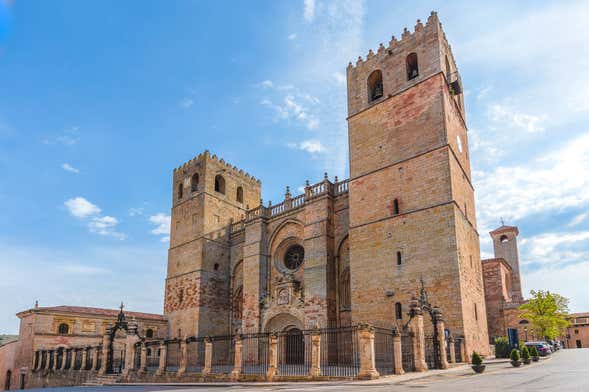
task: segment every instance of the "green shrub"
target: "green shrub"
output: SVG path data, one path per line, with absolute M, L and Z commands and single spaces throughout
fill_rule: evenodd
M 528 347 L 524 345 L 521 351 L 521 355 L 524 360 L 530 359 L 530 353 Z
M 481 365 L 483 363 L 483 359 L 482 358 L 478 353 L 474 352 L 472 354 L 471 361 L 472 365 L 477 366 Z
M 538 357 L 539 355 L 538 351 L 536 346 L 531 346 L 531 348 L 530 353 L 532 357 Z
M 514 350 L 513 348 L 510 355 L 510 359 L 513 361 L 519 361 L 520 359 L 520 354 L 518 350 L 514 348 Z
M 497 337 L 494 342 L 495 344 L 495 352 L 496 358 L 509 358 L 509 343 L 507 338 L 505 337 Z

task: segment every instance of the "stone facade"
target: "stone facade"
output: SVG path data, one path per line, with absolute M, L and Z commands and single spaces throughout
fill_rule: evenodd
M 569 318 L 570 324 L 569 328 L 567 328 L 566 334 L 564 339 L 565 347 L 568 348 L 589 348 L 589 311 L 584 313 L 578 313 L 570 314 Z
M 347 68 L 350 181 L 330 180 L 326 175 L 323 181 L 305 187 L 304 194 L 293 197 L 287 187 L 284 201 L 276 205 L 260 205 L 261 182 L 205 152 L 174 171 L 171 239 L 166 286 L 165 313 L 170 321 L 170 337 L 243 332 L 276 331 L 356 324 L 365 322 L 386 327 L 400 326 L 408 320 L 409 302 L 416 296 L 422 279 L 433 304 L 440 307 L 446 319 L 445 327 L 457 336 L 465 335 L 467 351 L 488 352 L 487 325 L 466 123 L 460 76 L 449 45 L 436 15 L 432 13 L 425 25 L 419 22 L 412 33 L 405 30 L 400 40 L 393 39 L 387 48 L 383 46 Z M 401 305 L 401 317 L 395 317 L 395 307 Z M 426 323 L 426 334 L 432 332 L 432 322 Z M 225 186 L 215 187 L 215 178 Z M 242 189 L 239 203 L 237 188 Z M 292 260 L 301 257 L 300 265 Z M 198 186 L 193 186 L 196 173 Z
M 36 307 L 16 314 L 20 319 L 19 340 L 0 347 L 0 385 L 5 386 L 9 370 L 11 375 L 10 389 L 19 389 L 22 381 L 26 387 L 31 387 L 31 369 L 34 359 L 34 352 L 40 350 L 51 350 L 97 346 L 102 343 L 107 328 L 116 322 L 119 311 L 115 310 L 72 306 Z M 138 333 L 142 336 L 150 336 L 154 338 L 164 338 L 168 335 L 167 320 L 161 315 L 133 312 L 126 312 L 126 316 L 136 322 L 138 326 Z M 117 341 L 115 347 L 125 343 Z

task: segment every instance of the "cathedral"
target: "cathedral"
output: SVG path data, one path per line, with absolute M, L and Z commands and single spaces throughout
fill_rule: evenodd
M 260 180 L 206 151 L 174 170 L 171 236 L 165 292 L 165 310 L 171 337 L 216 335 L 336 327 L 365 323 L 387 327 L 404 326 L 411 299 L 417 295 L 421 280 L 433 304 L 441 309 L 451 334 L 464 335 L 468 351 L 488 352 L 488 336 L 482 273 L 462 85 L 452 51 L 435 13 L 423 25 L 419 20 L 413 33 L 405 29 L 400 39 L 394 39 L 347 66 L 348 127 L 350 179 L 324 179 L 306 186 L 302 195 L 292 195 L 287 188 L 284 200 L 276 205 L 262 205 Z
M 159 369 L 157 374 L 182 374 L 190 369 L 212 370 L 202 361 L 217 361 L 220 352 L 239 359 L 217 364 L 219 370 L 237 369 L 249 354 L 241 351 L 241 336 L 260 339 L 254 353 L 259 362 L 277 333 L 298 334 L 371 325 L 399 339 L 395 355 L 400 364 L 401 331 L 405 331 L 403 346 L 416 354 L 402 358 L 406 371 L 426 370 L 417 361 L 427 355 L 425 345 L 441 336 L 437 354 L 443 369 L 446 356 L 439 351 L 445 348 L 450 358 L 460 363 L 448 342 L 460 336 L 462 362 L 474 351 L 486 355 L 490 353 L 490 338 L 504 335 L 507 327 L 526 328 L 519 323 L 517 308 L 522 302 L 516 227 L 503 226 L 491 233 L 496 257 L 481 262 L 462 81 L 452 51 L 435 12 L 424 23 L 418 20 L 413 31 L 405 29 L 401 36 L 347 65 L 349 179 L 330 178 L 327 174 L 305 186 L 301 195 L 291 194 L 288 187 L 280 204 L 262 203 L 262 181 L 207 151 L 173 170 L 171 225 L 163 315 L 70 306 L 37 307 L 18 313 L 21 323 L 19 340 L 0 347 L 0 381 L 10 389 L 32 385 L 49 385 L 43 375 L 76 370 L 109 373 L 115 364 L 145 375 L 148 368 Z M 418 297 L 431 311 L 431 321 L 425 316 L 414 326 Z M 75 385 L 80 379 L 63 377 L 50 385 Z M 359 335 L 374 351 L 374 338 L 363 332 Z M 229 337 L 230 346 L 218 350 L 220 337 Z M 324 342 L 329 361 L 333 352 L 329 339 Z M 322 354 L 313 359 L 304 355 L 304 362 L 319 363 Z M 305 353 L 317 352 L 304 342 Z M 378 343 L 376 349 L 387 349 L 391 347 Z M 339 364 L 349 360 L 336 355 Z M 421 331 L 417 337 L 410 328 Z

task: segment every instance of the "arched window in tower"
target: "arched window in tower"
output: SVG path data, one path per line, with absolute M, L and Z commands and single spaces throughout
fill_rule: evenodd
M 151 328 L 146 330 L 146 335 L 145 333 L 146 338 L 153 338 L 154 334 L 153 328 L 152 330 Z
M 235 292 L 233 299 L 233 319 L 236 320 L 240 320 L 242 319 L 243 311 L 243 290 L 242 286 L 239 286 Z
M 178 199 L 182 199 L 183 197 L 183 184 L 181 181 L 178 185 L 178 194 L 177 192 Z
M 239 203 L 243 203 L 243 189 L 240 185 L 237 189 L 236 194 L 236 201 Z
M 69 325 L 66 323 L 61 323 L 58 327 L 58 333 L 62 335 L 65 335 L 69 333 Z
M 417 54 L 413 52 L 408 55 L 406 59 L 407 78 L 410 80 L 415 78 L 420 75 L 419 74 L 418 63 L 418 59 Z
M 368 101 L 371 102 L 375 101 L 383 96 L 383 85 L 382 72 L 379 70 L 374 70 L 368 78 Z
M 198 191 L 199 183 L 199 175 L 198 173 L 194 173 L 191 179 L 191 190 L 192 192 L 196 192 Z
M 502 235 L 500 238 L 500 242 L 503 243 L 509 242 L 508 241 L 508 237 L 506 235 Z
M 224 176 L 218 175 L 215 178 L 215 191 L 222 194 L 225 194 L 225 181 L 223 177 Z
M 403 317 L 402 312 L 402 306 L 400 302 L 396 302 L 395 305 L 395 316 L 397 320 L 402 320 Z
M 349 310 L 351 307 L 350 279 L 350 270 L 348 266 L 341 274 L 340 281 L 341 285 L 340 286 L 340 308 L 343 310 Z

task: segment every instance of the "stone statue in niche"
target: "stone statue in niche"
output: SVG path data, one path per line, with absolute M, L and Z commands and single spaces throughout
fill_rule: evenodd
M 278 304 L 281 305 L 289 304 L 290 300 L 289 295 L 289 293 L 287 289 L 284 289 L 280 291 L 278 297 Z

